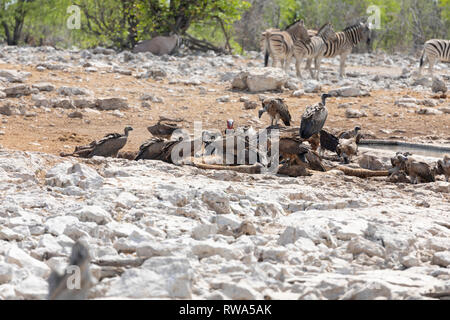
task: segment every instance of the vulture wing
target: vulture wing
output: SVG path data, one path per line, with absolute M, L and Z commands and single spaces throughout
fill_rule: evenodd
M 319 108 L 316 106 L 308 107 L 305 112 L 302 116 L 300 128 L 300 137 L 303 139 L 308 139 L 313 135 L 320 132 L 324 125 L 328 115 L 328 111 L 325 107 Z
M 420 177 L 427 182 L 435 182 L 435 178 L 432 173 L 428 164 L 423 162 L 419 162 L 418 164 L 419 164 L 418 172 L 417 172 Z
M 140 147 L 139 152 L 135 159 L 136 161 L 139 160 L 143 159 L 158 160 L 161 155 L 164 144 L 164 140 L 160 138 L 152 138 L 143 143 Z
M 308 151 L 310 152 L 306 153 L 306 158 L 308 161 L 310 169 L 317 171 L 319 171 L 326 172 L 326 168 L 323 165 L 320 157 L 317 153 L 313 151 Z
M 291 115 L 286 104 L 280 99 L 277 99 L 278 111 L 283 122 L 286 126 L 290 126 L 291 116 Z
M 321 130 L 320 133 L 320 145 L 322 149 L 328 150 L 332 152 L 336 152 L 336 149 L 339 143 L 339 139 L 335 136 L 333 134 L 329 133 L 324 130 Z
M 99 141 L 90 154 L 89 157 L 98 156 L 109 157 L 113 156 L 117 156 L 119 150 L 123 148 L 127 141 L 127 136 L 118 134 L 120 135 L 116 136 L 112 135 L 104 138 Z
M 178 124 L 163 122 L 158 122 L 158 123 L 152 126 L 147 127 L 148 131 L 154 136 L 158 137 L 159 136 L 163 136 L 170 137 L 175 130 L 176 130 L 180 128 L 176 125 Z

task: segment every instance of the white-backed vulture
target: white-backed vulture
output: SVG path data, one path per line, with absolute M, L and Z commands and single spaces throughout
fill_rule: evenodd
M 339 139 L 349 139 L 355 137 L 361 129 L 361 127 L 357 126 L 352 130 L 346 131 L 340 133 L 338 136 Z
M 336 152 L 341 158 L 343 162 L 348 164 L 351 160 L 353 156 L 357 155 L 358 150 L 358 146 L 357 143 L 359 140 L 360 135 L 359 133 L 356 137 L 349 139 L 343 139 L 339 140 L 339 144 L 336 148 Z
M 291 116 L 288 107 L 284 102 L 283 98 L 268 98 L 262 101 L 262 109 L 260 109 L 258 114 L 260 119 L 264 112 L 267 112 L 271 118 L 271 125 L 277 125 L 280 118 L 286 126 L 290 126 Z
M 450 173 L 450 156 L 445 154 L 443 160 L 439 160 L 437 163 L 437 174 L 442 174 L 444 175 L 447 182 L 449 181 Z
M 200 141 L 196 142 L 195 140 L 184 140 L 180 138 L 179 140 L 166 140 L 159 138 L 152 138 L 140 145 L 140 149 L 135 159 L 136 160 L 142 160 L 146 159 L 151 160 L 158 160 L 163 161 L 169 163 L 176 163 L 177 160 L 188 159 L 193 156 L 199 151 L 202 146 L 202 142 Z M 172 156 L 173 147 L 179 147 L 179 154 L 177 155 L 178 159 L 173 159 Z M 188 154 L 182 154 L 186 150 Z
M 430 167 L 427 163 L 423 162 L 419 162 L 412 158 L 412 157 L 408 157 L 406 161 L 406 171 L 410 178 L 412 184 L 423 183 L 434 182 L 435 178 L 432 172 Z
M 117 157 L 118 153 L 125 145 L 127 141 L 129 132 L 134 129 L 128 125 L 124 130 L 124 134 L 112 133 L 107 135 L 96 143 L 92 151 L 88 156 L 89 158 L 94 156 L 113 157 Z
M 324 125 L 328 115 L 328 111 L 326 107 L 326 99 L 332 95 L 326 94 L 322 94 L 320 103 L 310 106 L 308 106 L 303 114 L 301 119 L 300 130 L 300 137 L 303 139 L 308 139 L 315 134 L 318 134 L 322 129 Z
M 174 131 L 181 128 L 177 125 L 177 124 L 164 121 L 158 121 L 158 123 L 154 125 L 147 127 L 147 129 L 153 136 L 166 139 L 170 139 Z
M 120 150 L 124 147 L 127 142 L 129 131 L 133 131 L 133 127 L 127 126 L 124 130 L 124 134 L 114 133 L 108 134 L 98 141 L 92 141 L 89 145 L 83 146 L 77 146 L 74 152 L 70 154 L 64 153 L 59 154 L 62 156 L 71 156 L 85 158 L 90 158 L 94 156 L 113 157 L 117 157 Z

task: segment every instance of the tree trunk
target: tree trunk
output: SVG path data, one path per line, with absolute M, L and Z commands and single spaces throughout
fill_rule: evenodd
M 11 36 L 9 29 L 9 28 L 6 22 L 3 21 L 2 24 L 4 29 L 7 42 L 8 45 L 12 45 L 12 41 Z

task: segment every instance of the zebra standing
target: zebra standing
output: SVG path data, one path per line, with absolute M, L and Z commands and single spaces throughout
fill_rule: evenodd
M 308 59 L 313 58 L 321 54 L 325 51 L 325 40 L 330 38 L 335 35 L 330 24 L 328 23 L 323 26 L 316 32 L 313 30 L 308 30 L 305 28 L 303 20 L 301 20 L 289 26 L 286 30 L 291 36 L 294 44 L 293 50 L 296 61 L 296 70 L 298 78 L 302 78 L 301 73 L 301 65 L 302 59 L 306 57 Z M 310 68 L 311 77 L 315 76 Z M 318 78 L 318 71 L 315 77 Z M 315 33 L 317 35 L 310 36 Z
M 341 32 L 335 33 L 335 37 L 327 37 L 325 40 L 325 45 L 326 49 L 320 54 L 315 57 L 315 62 L 317 74 L 319 73 L 320 65 L 321 58 L 332 58 L 340 55 L 340 67 L 339 76 L 344 79 L 345 75 L 345 61 L 347 57 L 352 51 L 353 47 L 357 45 L 365 38 L 368 44 L 371 42 L 369 24 L 361 22 L 359 23 L 348 27 Z M 311 62 L 310 58 L 307 62 L 307 68 L 310 68 Z
M 282 68 L 284 68 L 287 74 L 293 54 L 293 42 L 291 36 L 288 32 L 277 29 L 269 29 L 262 33 L 261 44 L 262 50 L 265 55 L 265 67 L 268 67 L 269 56 L 272 56 L 272 67 L 276 67 L 280 63 Z
M 425 63 L 428 62 L 429 66 L 429 72 L 433 78 L 433 70 L 434 64 L 438 61 L 446 62 L 450 62 L 450 40 L 433 39 L 426 42 L 424 48 L 420 61 L 419 76 L 422 74 L 422 70 Z

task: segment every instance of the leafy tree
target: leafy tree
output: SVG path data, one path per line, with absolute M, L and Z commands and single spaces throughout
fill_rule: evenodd
M 17 45 L 21 36 L 25 20 L 27 14 L 33 6 L 33 0 L 0 0 L 0 20 L 6 40 L 8 45 Z

